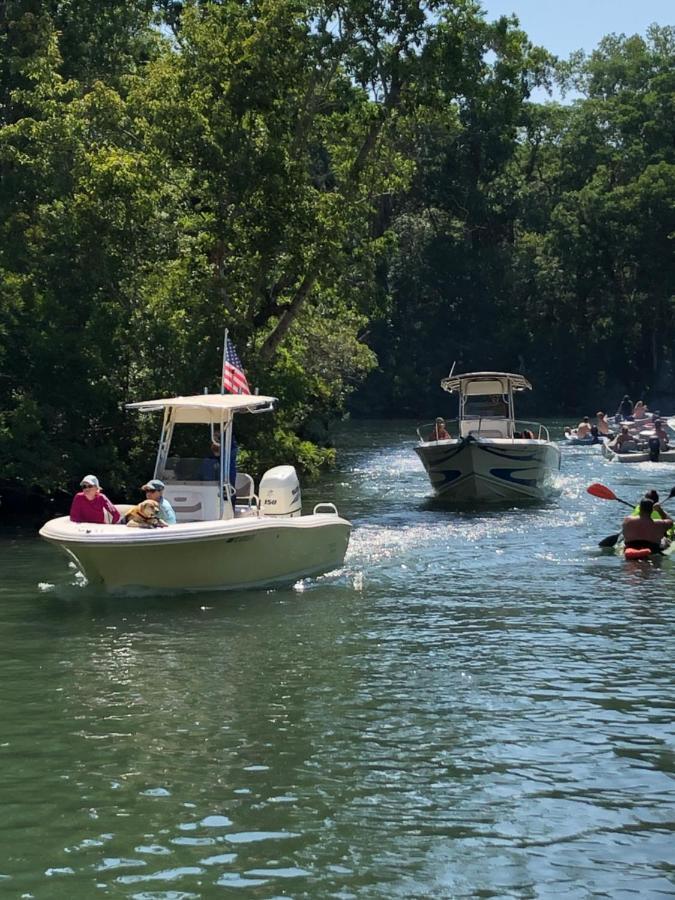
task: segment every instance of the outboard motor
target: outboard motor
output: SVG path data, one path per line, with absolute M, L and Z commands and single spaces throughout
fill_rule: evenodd
M 266 516 L 301 516 L 301 491 L 296 471 L 293 466 L 284 465 L 269 469 L 263 475 L 259 485 L 260 513 Z
M 650 461 L 654 462 L 659 461 L 660 451 L 660 439 L 655 436 L 648 439 L 648 443 L 649 453 L 649 457 Z

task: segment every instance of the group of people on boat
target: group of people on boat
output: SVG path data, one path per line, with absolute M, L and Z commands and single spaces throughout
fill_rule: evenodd
M 617 421 L 625 420 L 626 421 L 637 421 L 649 418 L 654 415 L 648 409 L 646 404 L 640 399 L 634 405 L 628 394 L 625 394 L 617 409 L 616 418 Z
M 596 444 L 605 441 L 608 447 L 618 453 L 625 453 L 647 447 L 663 452 L 669 449 L 669 439 L 659 412 L 650 412 L 643 400 L 638 400 L 634 405 L 629 395 L 625 395 L 619 405 L 615 416 L 610 418 L 602 410 L 596 413 L 594 422 L 586 415 L 575 428 L 565 428 L 566 437 L 582 443 Z
M 629 424 L 621 424 L 619 433 L 609 442 L 608 446 L 617 453 L 626 453 L 646 447 L 651 450 L 661 452 L 669 451 L 669 436 L 665 429 L 662 419 L 657 418 L 652 420 L 649 428 L 633 427 Z
M 151 479 L 139 489 L 145 494 L 145 499 L 133 506 L 123 515 L 103 492 L 97 475 L 87 475 L 81 481 L 80 490 L 73 498 L 70 510 L 70 518 L 72 522 L 94 524 L 123 524 L 131 527 L 160 528 L 177 523 L 176 515 L 171 505 L 164 495 L 165 485 L 161 479 Z M 218 481 L 220 476 L 220 443 L 212 438 L 209 453 L 202 461 L 198 476 L 201 481 Z M 231 496 L 234 505 L 234 490 L 236 475 L 237 444 L 232 434 L 229 465 L 225 475 L 233 489 Z
M 145 494 L 145 499 L 132 507 L 123 515 L 102 491 L 98 477 L 90 474 L 85 476 L 80 483 L 80 491 L 74 496 L 70 510 L 70 518 L 72 522 L 92 524 L 121 524 L 133 527 L 156 528 L 176 524 L 176 515 L 171 505 L 164 496 L 165 484 L 159 479 L 151 479 L 139 489 Z
M 662 508 L 657 490 L 648 490 L 630 515 L 624 518 L 622 528 L 625 548 L 639 550 L 648 550 L 652 553 L 661 553 L 670 543 L 669 533 L 673 527 L 673 521 Z

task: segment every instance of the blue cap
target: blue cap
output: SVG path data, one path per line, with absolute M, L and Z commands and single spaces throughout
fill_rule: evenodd
M 141 491 L 162 491 L 166 488 L 164 482 L 158 479 L 152 479 L 141 487 Z
M 100 487 L 98 478 L 94 475 L 89 474 L 85 476 L 80 483 L 80 487 L 89 486 Z

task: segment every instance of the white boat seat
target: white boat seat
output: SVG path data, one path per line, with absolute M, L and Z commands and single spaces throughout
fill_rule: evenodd
M 250 506 L 257 498 L 255 492 L 255 485 L 253 479 L 250 475 L 243 473 L 237 473 L 235 483 L 236 501 L 246 503 Z

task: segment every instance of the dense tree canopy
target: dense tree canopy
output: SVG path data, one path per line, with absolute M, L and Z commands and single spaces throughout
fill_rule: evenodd
M 254 386 L 281 399 L 272 432 L 240 436 L 251 467 L 291 458 L 310 471 L 332 460 L 325 427 L 346 410 L 425 416 L 436 401 L 438 379 L 449 367 L 521 369 L 532 377 L 549 410 L 612 399 L 622 390 L 664 392 L 672 378 L 673 302 L 675 30 L 654 26 L 645 37 L 608 36 L 592 54 L 558 62 L 530 43 L 514 18 L 488 22 L 476 0 L 339 0 L 310 4 L 295 0 L 121 2 L 1 0 L 0 19 L 0 489 L 49 494 L 70 488 L 84 470 L 100 471 L 113 491 L 146 476 L 153 436 L 126 415 L 124 403 L 147 396 L 217 389 L 223 329 L 228 327 Z M 531 93 L 554 80 L 578 96 L 570 104 L 532 102 Z

